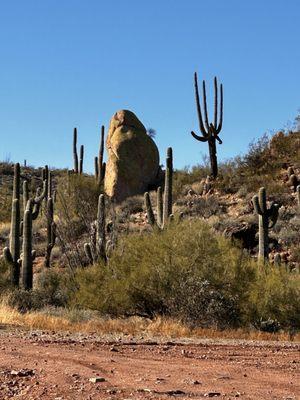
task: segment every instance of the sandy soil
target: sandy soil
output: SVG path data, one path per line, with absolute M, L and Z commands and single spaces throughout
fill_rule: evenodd
M 94 335 L 51 333 L 36 331 L 32 332 L 4 327 L 0 330 L 0 399 L 36 399 L 67 400 L 124 399 L 200 399 L 210 398 L 231 399 L 235 398 L 250 399 L 300 399 L 300 343 L 282 343 L 220 340 L 220 341 L 205 340 L 193 341 L 184 340 L 171 342 L 128 337 L 120 339 L 105 338 Z M 94 378 L 98 378 L 100 382 L 94 382 Z

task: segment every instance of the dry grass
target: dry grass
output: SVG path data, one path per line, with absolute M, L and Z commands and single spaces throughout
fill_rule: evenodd
M 37 329 L 62 332 L 65 331 L 71 332 L 94 333 L 106 335 L 129 335 L 136 336 L 141 335 L 145 338 L 157 337 L 177 339 L 182 338 L 200 339 L 201 338 L 224 339 L 234 339 L 278 341 L 300 341 L 300 333 L 292 336 L 287 332 L 281 332 L 273 334 L 254 330 L 239 329 L 235 330 L 222 330 L 196 328 L 192 329 L 178 321 L 168 318 L 158 317 L 152 320 L 138 317 L 123 318 L 107 318 L 93 317 L 87 321 L 74 322 L 70 318 L 68 311 L 65 311 L 65 316 L 52 315 L 49 311 L 30 312 L 22 314 L 17 311 L 10 308 L 3 303 L 0 307 L 0 323 L 4 324 L 32 329 Z

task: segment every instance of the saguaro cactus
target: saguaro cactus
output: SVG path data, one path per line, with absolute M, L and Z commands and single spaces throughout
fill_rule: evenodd
M 83 167 L 84 151 L 84 145 L 81 145 L 80 148 L 80 159 L 79 170 L 79 174 L 82 174 L 83 172 Z
M 194 131 L 191 132 L 192 136 L 197 140 L 203 142 L 208 142 L 212 177 L 216 178 L 218 174 L 217 152 L 216 147 L 216 140 L 220 144 L 222 144 L 222 141 L 219 137 L 222 128 L 223 120 L 223 84 L 220 85 L 220 106 L 218 112 L 218 84 L 216 76 L 214 79 L 214 119 L 213 123 L 209 123 L 207 104 L 206 91 L 206 87 L 204 79 L 203 82 L 203 96 L 204 118 L 204 123 L 203 121 L 198 86 L 197 74 L 195 71 L 194 78 L 195 94 L 197 111 L 199 123 L 199 127 L 202 134 L 202 136 L 197 135 Z M 219 113 L 219 119 L 217 118 Z
M 103 160 L 104 154 L 104 139 L 105 129 L 103 125 L 101 128 L 100 140 L 99 153 L 94 159 L 95 178 L 97 182 L 99 182 L 100 185 L 104 179 L 105 176 L 106 164 Z
M 163 216 L 163 223 L 165 226 L 170 216 L 172 213 L 172 190 L 173 168 L 173 154 L 172 149 L 170 146 L 167 150 L 166 164 L 165 179 L 164 195 Z
M 78 162 L 77 145 L 77 128 L 74 128 L 73 135 L 73 151 L 74 169 L 74 173 L 78 174 L 79 170 Z
M 35 258 L 36 254 L 32 249 L 32 200 L 29 200 L 24 214 L 23 225 L 23 240 L 22 253 L 20 261 L 22 268 L 22 284 L 24 289 L 28 290 L 32 289 L 33 283 L 33 262 Z
M 104 180 L 106 167 L 106 163 L 104 161 L 103 163 L 104 153 L 104 142 L 105 128 L 102 124 L 101 128 L 100 143 L 98 160 L 99 168 L 98 166 L 99 176 L 99 183 L 100 183 Z
M 107 257 L 106 250 L 107 252 L 106 233 L 106 227 L 105 204 L 105 198 L 103 194 L 100 194 L 98 201 L 98 205 L 97 220 L 92 224 L 91 243 L 84 243 L 84 249 L 87 256 L 91 264 L 96 262 L 100 259 L 107 263 Z
M 259 258 L 262 262 L 268 259 L 269 249 L 269 230 L 276 224 L 278 217 L 279 210 L 280 206 L 276 203 L 272 202 L 269 208 L 267 208 L 266 191 L 264 187 L 260 187 L 259 194 L 254 196 L 252 200 L 255 212 L 259 215 Z
M 47 221 L 47 244 L 45 256 L 44 266 L 48 268 L 50 267 L 51 253 L 56 241 L 56 225 L 54 221 L 54 208 L 53 199 L 50 197 L 47 202 L 47 215 L 46 213 Z
M 76 174 L 82 174 L 83 172 L 83 168 L 84 150 L 84 145 L 81 145 L 80 148 L 79 160 L 78 161 L 77 144 L 77 128 L 74 128 L 73 135 L 73 157 L 74 163 L 73 172 Z
M 20 234 L 21 230 L 20 225 L 21 225 L 20 214 L 20 164 L 16 163 L 14 166 L 13 193 L 12 202 L 11 223 L 9 249 L 8 247 L 4 247 L 4 256 L 6 260 L 10 266 L 10 275 L 11 283 L 15 286 L 19 286 L 20 266 L 19 262 L 20 252 Z
M 20 242 L 20 236 L 24 235 L 24 221 L 21 221 L 20 214 L 20 166 L 17 162 L 14 167 L 13 196 L 11 219 L 10 241 L 10 245 L 4 249 L 4 256 L 6 260 L 10 265 L 11 273 L 11 281 L 14 286 L 18 286 L 20 278 L 20 251 L 21 247 Z M 31 221 L 37 218 L 39 214 L 41 202 L 45 198 L 46 192 L 46 183 L 44 180 L 43 191 L 37 188 L 36 198 L 29 200 L 28 181 L 23 181 L 23 200 L 24 216 L 29 201 L 31 205 Z
M 163 196 L 161 186 L 157 190 L 157 221 L 155 221 L 155 217 L 153 211 L 149 194 L 147 191 L 144 195 L 145 205 L 149 224 L 153 226 L 156 224 L 158 228 L 163 229 L 167 224 L 172 214 L 172 192 L 173 170 L 173 155 L 172 148 L 168 148 L 167 151 L 165 179 L 164 195 Z

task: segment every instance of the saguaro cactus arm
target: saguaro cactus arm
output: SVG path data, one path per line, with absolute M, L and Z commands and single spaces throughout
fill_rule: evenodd
M 280 205 L 273 202 L 272 203 L 270 207 L 268 211 L 267 209 L 269 219 L 269 223 L 268 228 L 270 229 L 274 227 L 278 219 L 279 213 L 279 211 Z
M 145 206 L 147 214 L 148 221 L 151 226 L 154 226 L 156 221 L 155 222 L 155 217 L 153 211 L 151 202 L 149 192 L 146 192 L 144 195 Z

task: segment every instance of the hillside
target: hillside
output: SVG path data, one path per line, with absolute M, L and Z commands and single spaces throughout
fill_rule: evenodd
M 54 218 L 56 229 L 56 241 L 51 256 L 50 269 L 44 267 L 46 250 L 49 242 L 47 227 L 47 211 L 43 202 L 38 218 L 33 223 L 33 246 L 36 256 L 33 266 L 33 290 L 28 292 L 21 290 L 10 292 L 8 265 L 2 261 L 1 286 L 8 304 L 22 311 L 39 309 L 50 306 L 68 306 L 97 310 L 102 315 L 139 315 L 152 318 L 156 315 L 169 315 L 191 325 L 212 326 L 219 328 L 243 326 L 273 331 L 284 328 L 291 332 L 299 329 L 299 277 L 300 253 L 299 229 L 300 225 L 298 198 L 296 187 L 300 178 L 300 132 L 280 132 L 269 139 L 265 136 L 255 143 L 251 144 L 247 155 L 219 164 L 219 177 L 215 180 L 210 179 L 208 166 L 196 166 L 189 170 L 175 170 L 173 178 L 173 207 L 174 221 L 164 233 L 149 226 L 143 195 L 129 198 L 120 204 L 115 204 L 106 199 L 106 251 L 104 262 L 100 260 L 94 261 L 93 254 L 86 253 L 88 243 L 93 243 L 98 197 L 103 190 L 94 176 L 59 170 L 52 170 L 51 191 L 55 192 Z M 270 265 L 261 268 L 257 266 L 258 242 L 258 217 L 254 212 L 252 198 L 262 185 L 266 188 L 268 204 L 273 201 L 280 205 L 278 221 L 270 232 Z M 0 248 L 2 252 L 9 240 L 13 176 L 13 164 L 1 163 L 0 204 Z M 21 183 L 27 179 L 31 197 L 42 184 L 42 170 L 21 166 Z M 154 191 L 149 194 L 156 217 L 156 195 Z M 201 267 L 195 269 L 191 260 L 194 256 Z M 281 266 L 272 266 L 274 256 Z M 270 289 L 262 295 L 262 289 L 267 285 Z M 278 294 L 279 286 L 284 290 Z

